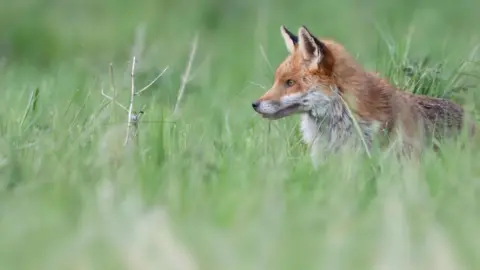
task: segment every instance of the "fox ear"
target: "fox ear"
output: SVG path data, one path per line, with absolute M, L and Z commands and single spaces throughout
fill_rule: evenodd
M 299 35 L 299 49 L 305 61 L 306 61 L 313 65 L 318 65 L 322 61 L 323 55 L 323 49 L 322 51 L 323 44 L 318 39 L 313 36 L 305 26 L 301 26 L 299 30 L 298 37 Z
M 283 25 L 280 28 L 281 33 L 286 45 L 287 49 L 290 52 L 288 53 L 293 53 L 297 44 L 298 44 L 298 38 L 292 33 Z

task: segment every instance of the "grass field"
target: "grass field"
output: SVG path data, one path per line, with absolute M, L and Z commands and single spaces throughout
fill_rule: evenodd
M 448 270 L 480 269 L 480 148 L 474 143 L 463 149 L 453 143 L 445 145 L 441 157 L 428 152 L 419 166 L 398 164 L 394 158 L 376 153 L 371 158 L 353 153 L 335 155 L 315 172 L 297 131 L 298 117 L 269 122 L 255 115 L 250 104 L 271 85 L 275 68 L 287 53 L 278 28 L 282 23 L 295 32 L 302 23 L 319 36 L 331 37 L 343 43 L 368 69 L 378 71 L 396 85 L 412 91 L 456 99 L 475 115 L 479 99 L 478 31 L 480 2 L 469 0 L 447 1 L 341 0 L 336 1 L 209 0 L 195 1 L 51 0 L 0 2 L 0 156 L 0 269 L 142 269 L 210 270 L 283 269 L 423 269 Z M 135 71 L 135 86 L 137 91 L 147 85 L 168 66 L 167 71 L 135 100 L 134 110 L 144 112 L 138 125 L 137 143 L 124 147 L 127 130 L 127 112 L 103 96 L 117 94 L 117 101 L 128 107 L 131 86 L 130 69 L 133 55 L 137 60 Z M 187 78 L 183 96 L 177 104 L 182 78 Z M 191 75 L 183 77 L 191 54 Z

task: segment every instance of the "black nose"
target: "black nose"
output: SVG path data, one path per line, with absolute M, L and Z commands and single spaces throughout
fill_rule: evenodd
M 252 103 L 252 105 L 253 109 L 257 109 L 260 103 L 259 101 L 256 101 Z

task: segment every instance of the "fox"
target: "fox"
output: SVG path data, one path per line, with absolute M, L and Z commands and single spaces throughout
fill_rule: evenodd
M 323 158 L 346 147 L 360 148 L 370 151 L 376 138 L 389 138 L 382 144 L 382 148 L 392 145 L 394 141 L 399 142 L 401 156 L 419 156 L 430 144 L 437 152 L 438 146 L 435 142 L 458 135 L 464 126 L 465 113 L 463 108 L 451 100 L 416 94 L 399 89 L 391 84 L 377 72 L 368 71 L 338 42 L 332 39 L 317 38 L 304 24 L 299 28 L 296 36 L 284 26 L 280 25 L 280 31 L 289 54 L 279 65 L 275 71 L 273 86 L 251 104 L 254 111 L 266 119 L 275 120 L 299 114 L 301 119 L 300 126 L 303 142 L 308 146 L 312 160 L 317 164 Z M 475 131 L 475 125 L 471 123 L 471 132 Z

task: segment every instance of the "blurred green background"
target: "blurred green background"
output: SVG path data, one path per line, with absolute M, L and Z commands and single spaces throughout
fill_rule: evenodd
M 464 52 L 475 40 L 477 32 L 475 28 L 480 19 L 476 15 L 478 5 L 476 1 L 441 2 L 433 1 L 326 1 L 322 2 L 300 1 L 294 3 L 287 1 L 231 1 L 206 0 L 202 1 L 115 1 L 111 0 L 59 1 L 50 0 L 42 1 L 21 0 L 14 3 L 3 1 L 1 5 L 1 55 L 12 62 L 24 61 L 37 66 L 49 66 L 78 59 L 86 59 L 90 63 L 101 64 L 115 59 L 124 60 L 131 48 L 135 29 L 142 24 L 147 25 L 145 45 L 148 53 L 158 61 L 163 58 L 182 55 L 194 32 L 200 32 L 205 45 L 204 50 L 214 51 L 226 57 L 251 56 L 241 58 L 250 65 L 254 60 L 250 52 L 261 44 L 267 47 L 271 55 L 279 57 L 278 49 L 282 49 L 278 32 L 279 24 L 285 24 L 295 31 L 302 24 L 308 25 L 318 36 L 328 36 L 339 40 L 368 62 L 375 57 L 381 36 L 378 27 L 398 42 L 413 31 L 412 47 L 415 54 L 432 54 L 436 57 L 449 56 Z M 225 51 L 233 52 L 227 56 Z M 228 66 L 229 61 L 222 64 Z M 164 60 L 176 61 L 170 58 Z
M 333 157 L 318 171 L 314 171 L 305 148 L 299 141 L 297 116 L 269 123 L 254 113 L 250 104 L 272 84 L 274 70 L 287 53 L 278 28 L 284 23 L 293 33 L 303 24 L 319 37 L 330 37 L 342 43 L 368 69 L 378 71 L 394 84 L 405 89 L 437 96 L 450 96 L 475 111 L 478 101 L 479 1 L 399 0 L 274 1 L 270 0 L 136 0 L 21 0 L 9 2 L 0 1 L 0 204 L 0 269 L 383 269 L 478 269 L 480 265 L 479 211 L 480 173 L 478 144 L 463 149 L 455 144 L 445 146 L 443 156 L 427 153 L 420 166 L 401 167 L 394 158 L 375 154 L 372 160 L 350 153 Z M 113 96 L 109 67 L 112 63 L 118 101 L 127 105 L 130 85 L 129 64 L 134 54 L 138 59 L 135 82 L 137 90 L 148 84 L 168 65 L 168 71 L 135 101 L 135 110 L 143 109 L 145 113 L 139 126 L 138 145 L 131 152 L 123 147 L 126 112 L 103 97 L 101 91 Z M 197 34 L 198 44 L 178 118 L 172 114 L 194 39 Z

